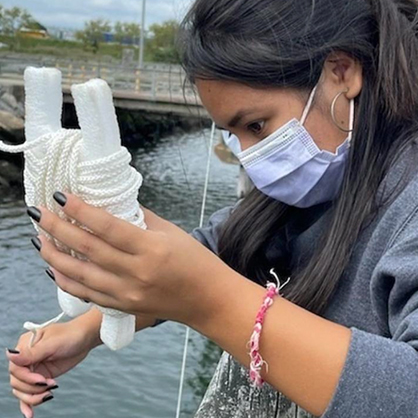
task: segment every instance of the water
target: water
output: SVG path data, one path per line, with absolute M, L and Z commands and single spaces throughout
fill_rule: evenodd
M 99 418 L 161 418 L 174 417 L 176 406 L 185 328 L 176 323 L 167 323 L 155 329 L 145 330 L 137 335 L 133 344 L 116 353 L 102 346 L 93 351 L 82 364 L 67 374 L 57 379 L 60 386 L 55 392 L 55 399 L 35 409 L 35 416 L 46 418 L 70 417 Z M 36 233 L 26 213 L 25 205 L 20 199 L 2 195 L 0 202 L 0 289 L 1 300 L 0 317 L 1 324 L 0 347 L 14 347 L 25 321 L 42 322 L 51 318 L 60 311 L 56 299 L 56 287 L 44 273 L 46 264 L 39 256 L 29 240 Z M 210 131 L 206 130 L 197 133 L 171 136 L 146 146 L 134 153 L 135 166 L 144 174 L 144 185 L 140 194 L 140 201 L 155 212 L 189 231 L 198 225 L 199 220 Z M 185 387 L 182 418 L 192 417 L 197 407 L 219 352 L 218 348 L 197 334 L 192 332 L 187 371 L 188 383 Z M 210 215 L 216 210 L 236 202 L 237 167 L 224 164 L 212 155 L 212 167 L 206 215 Z M 6 357 L 0 360 L 0 418 L 21 417 L 17 401 L 11 394 Z

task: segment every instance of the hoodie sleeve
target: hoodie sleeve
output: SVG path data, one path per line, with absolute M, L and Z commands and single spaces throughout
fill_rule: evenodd
M 206 227 L 200 228 L 195 228 L 190 234 L 209 249 L 216 254 L 218 254 L 218 248 L 217 244 L 218 240 L 220 227 L 224 221 L 228 218 L 231 213 L 236 206 L 228 206 L 213 213 L 209 219 Z
M 344 367 L 332 399 L 321 418 L 409 418 L 418 417 L 418 239 L 418 207 L 394 236 L 373 272 L 370 287 L 373 309 L 382 328 L 387 330 L 387 337 L 369 333 L 355 327 L 351 327 L 352 335 L 348 353 Z

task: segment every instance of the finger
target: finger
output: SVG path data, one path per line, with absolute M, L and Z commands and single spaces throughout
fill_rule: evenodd
M 20 338 L 16 350 L 10 351 L 8 348 L 6 351 L 6 355 L 11 362 L 18 366 L 23 366 L 27 367 L 35 364 L 42 361 L 50 355 L 51 353 L 43 347 L 42 349 L 39 349 L 38 346 L 30 347 L 29 344 L 33 335 L 31 332 L 23 334 Z M 45 329 L 40 329 L 36 334 L 36 340 L 38 341 L 42 339 L 44 334 Z
M 68 193 L 60 193 L 58 196 L 64 195 L 64 200 L 60 200 L 63 204 L 63 210 L 70 218 L 74 219 L 91 230 L 97 236 L 115 248 L 132 255 L 137 254 L 148 242 L 150 231 L 144 230 L 122 219 L 117 218 L 102 208 L 97 208 L 87 204 L 76 196 Z M 57 193 L 55 193 L 53 198 L 57 197 Z
M 40 219 L 38 224 L 42 229 L 46 231 L 63 244 L 86 257 L 91 261 L 99 265 L 108 270 L 122 272 L 129 263 L 131 256 L 113 247 L 101 239 L 95 236 L 89 232 L 77 226 L 63 220 L 58 216 L 52 212 L 42 207 L 35 208 L 30 208 L 28 213 L 33 215 L 36 222 L 39 218 L 39 213 L 35 214 L 36 208 L 40 213 Z
M 45 393 L 33 395 L 28 394 L 20 392 L 15 389 L 12 390 L 13 395 L 21 401 L 30 406 L 36 406 L 41 405 L 41 404 L 53 399 L 55 397 L 54 396 L 51 391 L 49 391 Z
M 45 387 L 52 383 L 48 380 L 44 376 L 39 373 L 31 372 L 29 368 L 23 366 L 19 366 L 9 361 L 9 372 L 12 376 L 18 380 L 27 384 L 41 387 Z
M 58 388 L 58 385 L 52 385 L 48 384 L 40 386 L 36 385 L 31 385 L 24 382 L 11 375 L 10 380 L 10 386 L 20 392 L 28 394 L 41 394 L 54 389 Z
M 22 413 L 25 418 L 33 418 L 34 416 L 33 410 L 30 406 L 26 404 L 22 401 L 19 401 L 20 407 L 20 409 Z
M 120 287 L 121 280 L 123 280 L 123 275 L 118 276 L 89 261 L 80 260 L 58 250 L 43 236 L 37 236 L 41 243 L 40 256 L 52 267 L 51 271 L 55 274 L 55 272 L 61 273 L 55 280 L 56 284 L 65 291 L 66 284 L 73 283 L 72 290 L 76 290 L 78 294 L 74 296 L 87 300 L 93 301 L 92 297 L 94 293 L 100 293 L 110 295 L 115 294 L 115 288 Z
M 52 271 L 55 276 L 56 283 L 63 291 L 80 299 L 86 300 L 95 304 L 103 307 L 107 307 L 116 309 L 121 307 L 117 299 L 111 294 L 106 294 L 99 291 L 95 291 L 81 283 L 71 279 L 68 275 L 62 274 L 55 269 L 51 268 Z M 81 280 L 85 283 L 89 281 L 89 276 L 85 277 L 83 276 Z

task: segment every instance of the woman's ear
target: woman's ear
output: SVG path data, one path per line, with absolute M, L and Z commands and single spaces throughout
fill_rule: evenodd
M 335 86 L 336 90 L 343 91 L 348 91 L 345 95 L 347 99 L 354 99 L 360 94 L 363 82 L 363 69 L 359 61 L 344 52 L 333 52 L 328 56 L 324 65 L 323 76 L 326 80 L 332 82 Z

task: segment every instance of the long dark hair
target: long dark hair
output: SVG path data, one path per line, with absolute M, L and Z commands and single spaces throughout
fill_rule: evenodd
M 343 51 L 358 60 L 363 66 L 363 86 L 361 94 L 356 100 L 357 116 L 349 161 L 340 195 L 332 204 L 329 221 L 315 252 L 306 264 L 294 269 L 292 281 L 282 291 L 286 298 L 317 314 L 323 313 L 351 257 L 355 243 L 364 227 L 383 205 L 377 198 L 379 189 L 389 169 L 407 146 L 415 142 L 418 117 L 418 3 L 411 0 L 197 0 L 182 23 L 180 35 L 180 50 L 182 62 L 189 79 L 192 83 L 197 79 L 228 80 L 245 84 L 255 88 L 291 87 L 307 93 L 318 83 L 327 56 L 334 51 Z M 269 261 L 266 255 L 266 243 L 301 211 L 269 198 L 255 189 L 238 206 L 223 226 L 218 243 L 220 257 L 238 272 L 262 284 L 269 278 Z

